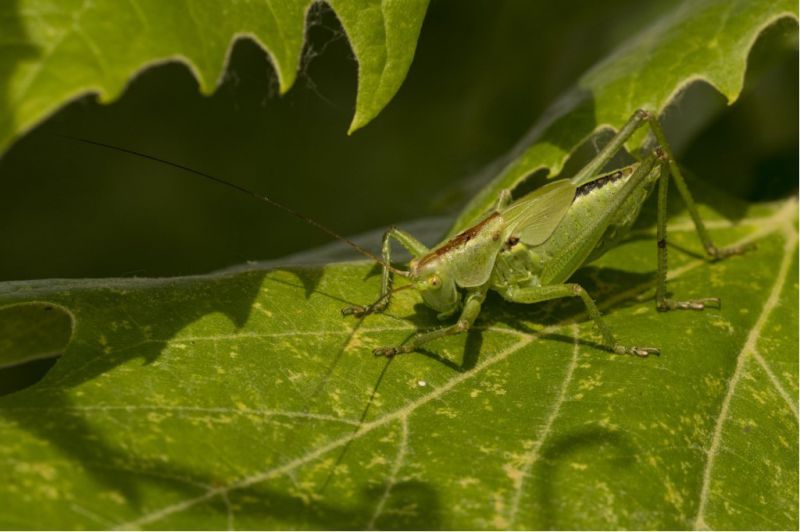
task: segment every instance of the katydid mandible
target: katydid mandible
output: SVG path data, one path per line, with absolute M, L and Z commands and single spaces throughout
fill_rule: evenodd
M 360 317 L 384 311 L 396 291 L 416 288 L 426 305 L 437 311 L 441 320 L 460 314 L 454 324 L 430 331 L 418 333 L 403 345 L 373 349 L 374 355 L 389 356 L 410 352 L 433 340 L 467 331 L 475 321 L 488 291 L 493 289 L 510 302 L 533 303 L 568 297 L 579 297 L 602 334 L 604 348 L 614 353 L 644 357 L 659 353 L 659 348 L 630 346 L 619 343 L 586 290 L 578 284 L 567 282 L 576 270 L 602 255 L 623 239 L 639 215 L 643 203 L 658 182 L 656 307 L 660 311 L 683 309 L 701 310 L 710 305 L 719 306 L 719 298 L 711 297 L 684 301 L 668 298 L 666 289 L 667 261 L 666 214 L 668 182 L 671 175 L 692 219 L 707 254 L 714 260 L 746 252 L 753 245 L 719 248 L 712 242 L 655 115 L 645 110 L 637 110 L 605 147 L 572 178 L 553 181 L 512 202 L 510 190 L 503 191 L 494 206 L 473 225 L 454 237 L 429 249 L 407 232 L 394 228 L 384 233 L 381 258 L 314 220 L 268 197 L 217 177 L 165 159 L 93 140 L 71 137 L 67 138 L 149 159 L 178 168 L 247 194 L 291 214 L 349 245 L 382 266 L 381 293 L 373 304 L 351 306 L 343 309 L 342 314 Z M 636 130 L 649 125 L 657 146 L 638 162 L 612 172 L 602 171 Z M 393 239 L 412 254 L 407 271 L 397 268 L 391 264 L 391 243 Z M 409 283 L 392 290 L 393 274 L 407 278 Z
M 656 115 L 639 109 L 600 152 L 572 178 L 553 181 L 511 203 L 510 190 L 503 191 L 494 207 L 476 223 L 453 238 L 428 249 L 411 235 L 394 227 L 384 234 L 382 247 L 383 271 L 380 297 L 368 306 L 352 306 L 342 310 L 345 315 L 363 316 L 387 309 L 392 293 L 391 245 L 394 239 L 412 254 L 407 271 L 395 272 L 409 279 L 410 285 L 419 291 L 425 304 L 438 312 L 441 320 L 461 312 L 454 324 L 431 331 L 418 333 L 402 346 L 375 348 L 375 355 L 390 356 L 410 352 L 435 339 L 464 332 L 469 329 L 479 314 L 487 292 L 492 289 L 510 302 L 533 303 L 567 297 L 579 297 L 603 336 L 603 346 L 613 353 L 646 356 L 659 353 L 659 348 L 630 346 L 619 343 L 589 295 L 579 284 L 567 282 L 577 269 L 595 259 L 620 242 L 637 218 L 645 200 L 658 182 L 656 306 L 659 311 L 682 309 L 701 310 L 708 305 L 720 306 L 720 299 L 713 297 L 684 301 L 667 298 L 666 288 L 667 264 L 666 205 L 669 174 L 684 200 L 706 252 L 713 260 L 745 252 L 750 246 L 719 248 L 712 242 L 670 149 Z M 610 173 L 600 173 L 636 130 L 648 124 L 658 146 L 638 162 Z

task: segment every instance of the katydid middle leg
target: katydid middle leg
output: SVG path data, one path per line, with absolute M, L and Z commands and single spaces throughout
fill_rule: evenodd
M 391 264 L 391 239 L 395 240 L 415 257 L 419 257 L 429 252 L 428 248 L 410 234 L 395 227 L 393 227 L 384 233 L 382 241 L 382 258 L 385 264 Z M 369 305 L 356 305 L 347 307 L 342 309 L 342 315 L 352 315 L 360 317 L 370 314 L 383 312 L 389 304 L 392 293 L 392 276 L 391 272 L 387 267 L 383 266 L 382 270 L 381 289 L 380 295 L 376 301 Z
M 464 304 L 461 312 L 458 321 L 452 325 L 438 328 L 430 331 L 416 334 L 408 343 L 395 347 L 382 347 L 374 349 L 373 352 L 376 356 L 385 356 L 390 357 L 398 354 L 412 352 L 424 344 L 436 339 L 461 333 L 466 331 L 470 328 L 480 312 L 482 304 L 486 296 L 488 286 L 483 286 L 473 289 L 469 289 L 465 295 Z
M 500 293 L 508 301 L 520 303 L 534 303 L 569 297 L 580 297 L 583 302 L 590 317 L 595 323 L 602 334 L 604 347 L 615 354 L 628 354 L 646 358 L 649 354 L 660 354 L 659 348 L 633 346 L 627 347 L 617 342 L 615 336 L 603 319 L 599 310 L 591 297 L 581 285 L 574 283 L 566 283 L 546 286 L 510 286 Z

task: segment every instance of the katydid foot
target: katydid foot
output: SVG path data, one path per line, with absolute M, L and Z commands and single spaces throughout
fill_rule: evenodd
M 660 349 L 651 347 L 642 347 L 634 346 L 628 347 L 618 344 L 610 350 L 616 354 L 638 356 L 636 357 L 645 358 L 652 354 L 657 356 L 660 355 Z
M 721 308 L 721 302 L 720 298 L 714 297 L 707 297 L 709 298 L 704 298 L 682 301 L 665 298 L 657 303 L 657 310 L 660 312 L 665 312 L 673 310 L 703 310 L 710 307 L 717 308 L 717 309 Z
M 712 244 L 706 247 L 706 251 L 713 261 L 724 259 L 731 256 L 741 255 L 754 250 L 758 247 L 754 242 L 739 245 L 721 248 L 718 248 Z
M 343 308 L 341 312 L 343 316 L 347 316 L 351 315 L 357 317 L 363 317 L 375 313 L 380 313 L 385 309 L 386 305 L 380 307 L 374 303 L 370 305 L 355 305 Z
M 380 297 L 373 303 L 369 305 L 355 305 L 343 308 L 340 313 L 344 316 L 352 315 L 356 317 L 363 317 L 370 314 L 377 313 L 382 313 L 388 306 L 392 292 L 390 291 Z
M 414 350 L 414 346 L 398 346 L 394 347 L 381 347 L 373 349 L 373 354 L 376 356 L 382 356 L 390 358 L 398 354 L 406 353 L 410 352 Z

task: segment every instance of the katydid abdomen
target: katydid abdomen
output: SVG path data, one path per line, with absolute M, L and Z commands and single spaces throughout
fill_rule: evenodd
M 640 163 L 600 177 L 581 186 L 576 191 L 575 198 L 571 207 L 549 239 L 541 245 L 534 248 L 530 251 L 539 256 L 543 266 L 538 278 L 543 285 L 562 283 L 570 278 L 580 267 L 597 258 L 616 245 L 627 233 L 638 216 L 642 205 L 656 183 L 661 171 L 654 155 L 650 156 Z

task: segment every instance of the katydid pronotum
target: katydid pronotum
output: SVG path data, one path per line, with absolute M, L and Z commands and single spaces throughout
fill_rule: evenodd
M 87 139 L 73 139 L 147 158 L 181 169 L 243 192 L 296 216 L 349 245 L 382 266 L 381 293 L 372 304 L 345 307 L 341 313 L 361 317 L 387 309 L 393 293 L 406 289 L 417 289 L 426 305 L 437 311 L 440 319 L 445 320 L 459 313 L 456 323 L 426 332 L 419 332 L 401 345 L 373 349 L 375 355 L 390 356 L 410 352 L 433 340 L 467 331 L 478 316 L 488 291 L 493 289 L 510 302 L 533 303 L 568 297 L 579 297 L 602 334 L 603 347 L 614 353 L 645 357 L 659 352 L 659 348 L 626 346 L 619 343 L 586 290 L 578 284 L 567 282 L 577 269 L 602 255 L 622 240 L 637 218 L 644 202 L 657 182 L 657 269 L 656 306 L 659 311 L 682 309 L 701 310 L 710 305 L 719 306 L 720 300 L 714 297 L 682 301 L 669 298 L 666 291 L 667 261 L 666 215 L 668 182 L 671 175 L 692 219 L 707 254 L 715 260 L 744 252 L 752 246 L 718 248 L 710 238 L 656 116 L 646 110 L 637 110 L 606 146 L 572 178 L 553 181 L 512 202 L 510 189 L 503 191 L 493 207 L 466 230 L 430 249 L 406 232 L 393 227 L 384 234 L 380 258 L 310 218 L 267 197 L 219 178 L 161 158 Z M 603 172 L 604 168 L 638 129 L 648 124 L 657 145 L 638 162 L 612 172 Z M 391 243 L 393 239 L 413 255 L 406 271 L 391 264 Z M 408 279 L 408 283 L 393 289 L 393 274 Z

